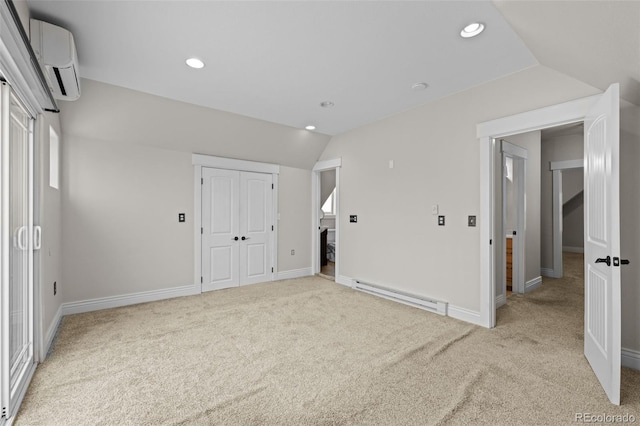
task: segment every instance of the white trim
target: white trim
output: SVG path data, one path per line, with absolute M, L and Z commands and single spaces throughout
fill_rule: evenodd
M 341 167 L 342 165 L 341 157 L 339 157 L 339 158 L 327 160 L 317 161 L 312 170 L 313 171 L 320 171 L 329 170 Z
M 280 166 L 276 164 L 265 163 L 221 157 L 212 156 L 200 154 L 192 154 L 192 165 L 222 169 L 244 171 L 272 174 L 279 174 L 280 170 Z
M 562 248 L 563 252 L 578 253 L 584 253 L 584 247 L 563 246 Z
M 495 305 L 496 303 L 496 308 L 498 308 L 505 304 L 506 302 L 506 296 L 505 294 L 501 294 L 496 297 Z
M 46 355 L 49 351 L 56 334 L 61 322 L 62 318 L 62 312 L 63 308 L 61 303 L 46 333 L 45 338 L 43 350 L 43 355 L 40 361 L 43 362 L 46 357 Z
M 202 242 L 201 238 L 202 216 L 202 166 L 195 166 L 194 169 L 194 287 L 199 287 L 202 293 Z
M 100 310 L 156 301 L 178 297 L 195 295 L 200 294 L 200 286 L 188 285 L 172 288 L 133 293 L 122 295 L 114 296 L 64 303 L 62 306 L 62 315 L 69 315 Z
M 275 276 L 275 280 L 284 280 L 305 277 L 313 275 L 311 266 L 306 268 L 302 268 L 293 270 L 283 271 L 278 271 Z
M 541 276 L 554 277 L 553 274 L 554 273 L 553 269 L 549 268 L 541 268 L 540 271 Z
M 353 288 L 354 284 L 354 280 L 351 278 L 346 276 L 340 275 L 336 275 L 335 282 L 338 284 L 351 288 Z
M 580 168 L 584 167 L 584 159 L 575 159 L 577 160 L 555 161 L 551 161 L 549 169 L 552 171 L 557 170 L 562 170 Z
M 591 96 L 567 102 L 513 115 L 477 124 L 477 138 L 496 138 L 501 137 L 554 127 L 561 125 L 582 122 L 588 111 L 595 102 L 599 99 L 601 95 Z
M 640 352 L 625 348 L 622 348 L 621 353 L 621 366 L 637 370 L 640 370 Z
M 34 361 L 31 365 L 26 372 L 26 378 L 25 383 L 21 388 L 16 397 L 16 403 L 15 407 L 19 407 L 18 408 L 13 416 L 9 418 L 3 426 L 7 426 L 12 425 L 16 418 L 19 412 L 19 409 L 29 387 L 29 385 L 35 373 L 37 365 Z
M 495 247 L 488 242 L 495 238 L 493 224 L 495 194 L 493 194 L 493 153 L 496 138 L 572 123 L 584 121 L 585 116 L 593 104 L 599 99 L 601 95 L 596 95 L 501 118 L 477 124 L 477 137 L 481 145 L 479 158 L 480 162 L 480 218 L 487 218 L 479 221 L 480 233 L 480 294 L 481 298 L 480 311 L 481 325 L 488 327 L 495 326 L 495 274 L 493 258 Z
M 510 156 L 514 156 L 519 157 L 523 159 L 528 159 L 528 153 L 527 149 L 521 147 L 509 142 L 506 140 L 501 140 L 501 152 L 509 155 Z
M 467 322 L 473 324 L 481 326 L 485 326 L 484 322 L 482 318 L 482 313 L 459 307 L 452 305 L 448 305 L 448 316 L 452 318 Z
M 553 265 L 551 277 L 560 278 L 563 276 L 563 261 L 562 256 L 563 234 L 563 194 L 562 190 L 563 186 L 563 176 L 561 168 L 552 171 L 552 249 L 553 247 L 552 259 Z
M 539 276 L 537 277 L 527 281 L 525 284 L 524 292 L 526 293 L 536 289 L 540 287 L 542 284 L 542 278 L 543 277 Z

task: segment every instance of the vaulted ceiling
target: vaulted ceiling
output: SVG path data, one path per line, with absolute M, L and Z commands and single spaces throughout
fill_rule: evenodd
M 33 17 L 67 28 L 76 36 L 81 77 L 298 128 L 313 124 L 319 133 L 333 135 L 541 63 L 601 89 L 619 80 L 623 98 L 638 103 L 640 2 L 526 1 L 355 1 L 329 2 L 315 1 L 285 2 L 158 1 L 33 1 L 27 1 Z M 487 29 L 476 38 L 464 39 L 458 34 L 465 25 L 479 20 Z M 188 68 L 183 61 L 191 56 L 201 58 L 207 64 L 201 71 Z M 413 90 L 414 83 L 427 83 L 427 89 Z M 326 100 L 334 104 L 328 109 L 319 105 Z

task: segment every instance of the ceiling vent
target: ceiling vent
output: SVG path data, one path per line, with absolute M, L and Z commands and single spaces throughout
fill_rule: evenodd
M 30 19 L 30 35 L 32 47 L 45 75 L 48 84 L 55 99 L 70 101 L 77 100 L 80 96 L 79 68 L 76 49 L 73 36 L 70 32 L 65 29 L 43 21 Z

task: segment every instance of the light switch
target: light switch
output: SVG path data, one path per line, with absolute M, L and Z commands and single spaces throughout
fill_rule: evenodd
M 471 227 L 475 227 L 476 225 L 476 216 L 474 216 L 470 215 L 469 217 L 468 215 L 468 226 Z
M 350 215 L 350 223 L 357 223 L 357 215 Z

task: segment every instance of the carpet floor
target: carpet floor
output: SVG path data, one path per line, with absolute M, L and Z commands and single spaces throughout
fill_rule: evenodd
M 566 278 L 545 280 L 541 288 L 524 296 L 513 294 L 498 312 L 496 328 L 490 330 L 361 293 L 316 277 L 261 284 L 182 298 L 64 317 L 52 354 L 38 367 L 15 424 L 22 425 L 309 425 L 574 424 L 577 413 L 633 415 L 640 422 L 640 371 L 622 370 L 622 406 L 611 406 L 582 353 L 583 288 L 580 255 L 569 255 L 565 262 Z

